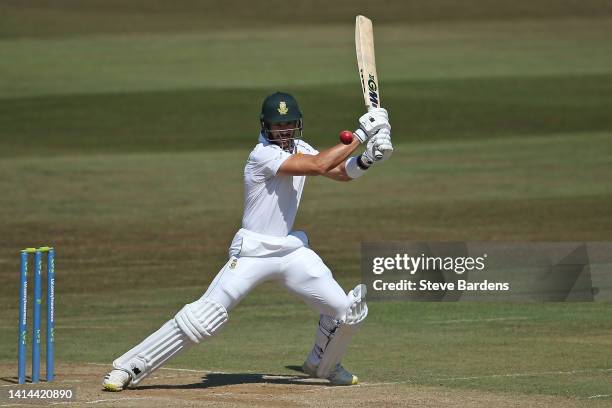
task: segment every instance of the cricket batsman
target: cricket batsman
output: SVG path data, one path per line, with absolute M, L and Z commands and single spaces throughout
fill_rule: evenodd
M 264 99 L 260 116 L 261 129 L 258 142 L 248 157 L 244 171 L 244 212 L 241 227 L 234 236 L 229 249 L 229 258 L 200 299 L 186 305 L 173 317 L 143 341 L 114 361 L 112 370 L 104 377 L 103 386 L 108 391 L 120 391 L 129 386 L 135 386 L 170 359 L 192 345 L 204 342 L 218 332 L 228 322 L 228 314 L 251 290 L 264 281 L 275 280 L 321 314 L 314 344 L 303 365 L 304 372 L 310 376 L 327 379 L 334 385 L 355 385 L 359 380 L 340 364 L 352 337 L 366 318 L 368 311 L 365 301 L 365 285 L 358 285 L 346 295 L 333 277 L 331 271 L 310 247 L 305 232 L 292 230 L 307 176 L 324 176 L 337 181 L 349 181 L 361 177 L 374 165 L 389 158 L 393 151 L 387 110 L 375 107 L 359 119 L 359 128 L 353 132 L 353 139 L 319 152 L 302 139 L 303 116 L 296 100 L 290 94 L 277 92 Z M 362 155 L 350 156 L 362 144 L 366 145 Z

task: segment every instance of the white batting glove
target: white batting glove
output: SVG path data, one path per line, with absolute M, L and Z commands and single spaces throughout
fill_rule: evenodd
M 361 143 L 363 143 L 380 131 L 382 129 L 386 129 L 390 131 L 391 128 L 388 117 L 388 112 L 383 108 L 373 108 L 359 118 L 360 128 L 355 131 L 354 133 Z
M 378 146 L 376 149 L 374 156 L 377 162 L 381 162 L 385 161 L 389 159 L 393 153 L 394 149 L 392 143 L 390 130 L 385 129 L 381 129 L 377 135 L 375 136 Z
M 374 136 L 368 140 L 365 151 L 361 156 L 363 162 L 369 166 L 377 162 L 381 162 L 389 159 L 394 151 L 391 139 L 390 130 L 383 128 Z

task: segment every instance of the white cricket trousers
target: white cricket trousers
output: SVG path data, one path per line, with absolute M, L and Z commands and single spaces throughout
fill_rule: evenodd
M 188 304 L 158 330 L 113 362 L 113 367 L 130 373 L 133 385 L 137 384 L 170 359 L 191 345 L 214 335 L 228 321 L 228 312 L 257 285 L 267 280 L 276 280 L 320 313 L 343 321 L 349 309 L 349 298 L 333 278 L 330 270 L 314 252 L 308 248 L 306 235 L 302 232 L 295 232 L 286 237 L 271 237 L 241 229 L 236 234 L 230 248 L 230 259 L 217 275 L 203 296 L 195 302 Z
M 213 300 L 223 305 L 228 312 L 256 286 L 265 281 L 277 281 L 319 313 L 339 319 L 343 319 L 349 307 L 348 297 L 333 277 L 330 270 L 316 253 L 308 247 L 308 241 L 305 233 L 296 230 L 286 237 L 276 237 L 255 233 L 241 228 L 235 236 L 229 250 L 230 258 L 214 279 L 201 299 Z

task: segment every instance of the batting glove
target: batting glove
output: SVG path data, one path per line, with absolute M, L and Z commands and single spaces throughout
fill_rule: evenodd
M 374 136 L 368 140 L 364 153 L 361 156 L 362 162 L 369 166 L 370 166 L 376 162 L 381 162 L 389 159 L 393 152 L 393 148 L 390 130 L 383 128 Z
M 388 117 L 388 112 L 383 108 L 373 108 L 359 118 L 359 124 L 360 126 L 354 133 L 361 143 L 363 143 L 376 134 L 382 129 L 386 129 L 390 131 L 391 128 Z

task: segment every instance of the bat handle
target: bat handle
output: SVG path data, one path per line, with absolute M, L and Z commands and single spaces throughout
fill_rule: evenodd
M 379 160 L 383 158 L 383 153 L 379 151 L 375 151 L 374 155 L 376 160 Z M 374 108 L 370 105 L 368 105 L 367 108 L 368 112 L 372 110 Z

